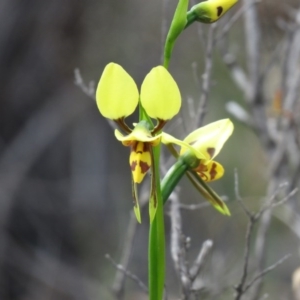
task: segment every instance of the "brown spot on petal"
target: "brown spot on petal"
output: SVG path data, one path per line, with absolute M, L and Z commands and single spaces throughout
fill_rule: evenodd
M 217 9 L 217 16 L 220 17 L 223 11 L 223 8 L 220 6 L 218 6 Z
M 201 164 L 196 168 L 194 169 L 204 181 L 208 181 L 209 179 L 207 175 L 204 173 L 208 171 L 208 167 L 206 165 L 202 164 Z
M 204 181 L 208 181 L 209 179 L 207 175 L 203 173 L 198 173 L 200 176 Z
M 137 161 L 135 160 L 134 162 L 133 160 L 130 166 L 131 170 L 134 171 L 135 170 L 137 165 Z
M 142 174 L 146 173 L 149 169 L 150 167 L 146 162 L 140 161 L 140 166 Z
M 200 164 L 196 169 L 196 171 L 201 173 L 204 172 L 208 171 L 208 169 L 206 165 L 202 164 Z
M 215 152 L 215 148 L 207 148 L 207 152 L 210 156 L 211 159 L 213 157 Z
M 150 147 L 149 143 L 145 142 L 144 144 L 143 142 L 143 151 L 145 152 L 150 151 Z
M 210 171 L 209 172 L 211 179 L 212 180 L 214 180 L 215 176 L 216 178 L 217 172 L 216 170 L 217 164 L 213 163 Z
M 128 141 L 128 146 L 131 146 L 131 152 L 135 152 L 136 151 L 137 143 L 136 141 Z

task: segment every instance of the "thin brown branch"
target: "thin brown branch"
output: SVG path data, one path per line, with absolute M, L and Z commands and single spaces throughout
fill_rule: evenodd
M 278 202 L 274 203 L 274 201 L 280 190 L 287 185 L 285 184 L 280 185 L 279 187 L 270 198 L 266 205 L 262 206 L 257 213 L 251 213 L 248 209 L 243 203 L 242 197 L 240 196 L 239 189 L 238 174 L 235 169 L 235 191 L 236 199 L 238 200 L 249 219 L 247 229 L 245 241 L 244 260 L 242 275 L 240 281 L 234 288 L 236 292 L 235 296 L 235 300 L 240 300 L 245 293 L 254 283 L 260 279 L 268 272 L 275 268 L 278 264 L 276 264 L 262 271 L 250 281 L 250 283 L 246 284 L 248 275 L 248 268 L 250 256 L 251 238 L 253 234 L 254 225 L 259 221 L 263 214 L 267 211 L 271 214 L 272 209 L 287 202 L 292 196 L 296 194 L 297 190 L 296 188 L 291 192 L 284 198 Z M 260 251 L 264 253 L 265 240 L 262 245 Z M 281 259 L 278 263 L 284 262 Z M 266 226 L 265 230 L 269 229 Z
M 240 197 L 239 186 L 239 179 L 237 169 L 235 169 L 234 172 L 234 188 L 236 200 L 237 200 L 248 217 L 249 219 L 253 218 L 252 214 L 248 209 L 243 202 L 241 195 Z
M 186 257 L 185 238 L 182 233 L 182 224 L 180 211 L 179 206 L 179 201 L 177 193 L 173 193 L 171 196 L 170 212 L 171 222 L 171 255 L 174 263 L 175 269 L 180 280 L 182 289 L 183 299 L 187 299 L 190 292 L 191 286 L 191 282 L 190 282 L 188 270 L 186 262 Z
M 211 77 L 213 62 L 212 56 L 214 47 L 213 44 L 215 30 L 217 25 L 215 23 L 210 26 L 209 31 L 205 56 L 205 67 L 204 72 L 202 76 L 202 93 L 201 95 L 199 104 L 196 115 L 196 123 L 195 128 L 196 128 L 200 127 L 203 123 L 205 114 L 206 114 L 206 110 L 208 99 L 211 83 Z
M 206 240 L 203 244 L 195 261 L 190 269 L 189 274 L 190 272 L 190 278 L 192 282 L 194 281 L 202 268 L 205 262 L 207 257 L 210 253 L 211 250 L 213 246 L 213 241 L 211 240 Z
M 245 289 L 244 286 L 246 282 L 248 274 L 248 269 L 250 254 L 250 246 L 251 238 L 253 233 L 253 229 L 255 222 L 253 218 L 249 218 L 246 235 L 245 242 L 244 259 L 243 270 L 241 278 L 239 284 L 234 287 L 236 292 L 235 299 L 236 300 L 240 300 L 244 293 L 245 293 Z
M 128 269 L 131 254 L 137 230 L 137 226 L 138 224 L 134 213 L 131 211 L 129 223 L 126 235 L 125 235 L 123 251 L 122 252 L 120 261 L 120 265 L 122 265 L 125 270 Z M 122 299 L 124 291 L 124 287 L 125 283 L 126 275 L 123 270 L 117 270 L 112 287 L 112 289 L 117 299 Z M 144 183 L 141 190 L 141 194 L 139 198 L 140 206 L 141 210 L 145 206 L 148 201 L 148 189 Z
M 138 284 L 139 287 L 146 293 L 148 293 L 148 289 L 146 285 L 134 274 L 125 269 L 122 265 L 118 264 L 113 260 L 109 254 L 107 254 L 106 253 L 105 258 L 109 260 L 116 269 L 124 273 L 127 277 L 131 279 Z
M 265 269 L 254 277 L 245 287 L 244 290 L 245 293 L 250 287 L 252 287 L 255 282 L 260 279 L 268 273 L 275 269 L 277 267 L 281 264 L 292 255 L 290 254 L 288 254 L 286 255 L 278 261 L 272 265 Z
M 95 100 L 95 82 L 93 81 L 91 81 L 87 84 L 85 83 L 81 74 L 80 69 L 76 68 L 74 71 L 74 77 L 75 79 L 74 84 L 80 88 L 84 94 L 85 94 L 90 98 L 93 100 Z
M 87 85 L 85 82 L 81 74 L 80 69 L 78 69 L 78 68 L 74 70 L 74 84 L 79 87 L 82 92 L 91 99 L 95 101 L 96 100 L 95 91 L 95 85 L 94 81 L 90 81 Z M 117 127 L 116 123 L 112 120 L 108 119 L 106 119 L 108 123 L 113 130 L 115 130 Z

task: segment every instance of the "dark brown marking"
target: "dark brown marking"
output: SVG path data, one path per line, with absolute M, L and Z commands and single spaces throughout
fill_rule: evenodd
M 196 171 L 202 173 L 208 171 L 208 169 L 206 165 L 202 164 L 200 164 L 196 169 Z
M 132 141 L 131 145 L 130 143 L 131 148 L 131 152 L 136 152 L 137 144 L 137 142 L 136 141 Z
M 217 9 L 217 16 L 220 17 L 223 11 L 223 10 L 222 6 L 218 6 Z
M 139 165 L 140 164 L 142 174 L 146 173 L 149 169 L 150 167 L 146 162 L 140 161 Z
M 137 165 L 137 161 L 135 160 L 134 162 L 133 160 L 130 166 L 131 170 L 134 171 L 135 170 Z
M 208 169 L 206 165 L 202 164 L 201 164 L 196 168 L 194 169 L 204 181 L 208 181 L 209 179 L 207 175 L 204 173 L 208 171 Z
M 156 195 L 154 192 L 153 201 L 153 205 L 155 209 L 157 206 L 157 200 Z
M 169 120 L 163 120 L 159 119 L 156 121 L 158 121 L 156 126 L 155 127 L 152 131 L 151 134 L 152 132 L 152 136 L 153 136 L 162 129 L 167 122 Z
M 155 182 L 155 178 L 153 175 L 151 178 L 151 197 L 153 200 L 153 207 L 156 208 L 157 206 L 156 190 L 155 185 L 156 187 Z
M 211 175 L 211 180 L 215 180 L 213 179 L 215 178 L 217 174 L 216 169 L 217 165 L 214 163 L 213 163 L 210 172 L 209 170 L 210 177 Z
M 204 181 L 208 181 L 208 176 L 206 174 L 202 173 L 198 173 L 200 176 Z
M 150 146 L 149 143 L 145 142 L 143 144 L 143 151 L 145 152 L 150 150 Z
M 207 148 L 207 152 L 210 156 L 211 159 L 213 157 L 215 152 L 215 148 Z

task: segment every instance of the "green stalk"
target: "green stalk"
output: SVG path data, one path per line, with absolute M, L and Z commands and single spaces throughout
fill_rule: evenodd
M 156 190 L 155 190 L 157 202 L 157 208 L 154 220 L 150 225 L 149 234 L 148 257 L 148 280 L 149 296 L 149 300 L 162 300 L 163 296 L 165 279 L 165 238 L 164 225 L 163 202 L 161 193 L 159 165 L 160 153 L 160 145 L 153 148 L 153 159 L 152 163 L 154 166 L 154 171 L 155 185 Z M 151 120 L 143 108 L 140 103 L 139 108 L 139 120 L 146 120 L 153 129 L 153 124 Z
M 164 223 L 163 204 L 163 200 L 161 192 L 160 180 L 159 167 L 160 145 L 153 148 L 154 158 L 155 174 L 152 175 L 155 176 L 156 187 L 157 209 L 155 217 L 153 221 L 150 225 L 148 258 L 149 270 L 148 268 L 149 276 L 148 280 L 149 282 L 149 300 L 162 300 L 163 296 L 164 289 L 165 273 L 165 240 Z

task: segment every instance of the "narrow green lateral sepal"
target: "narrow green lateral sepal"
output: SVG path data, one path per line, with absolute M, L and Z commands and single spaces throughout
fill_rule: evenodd
M 134 211 L 136 218 L 139 224 L 140 222 L 141 224 L 141 217 L 139 205 L 135 206 L 134 207 Z
M 132 181 L 132 191 L 134 203 L 134 211 L 136 218 L 139 223 L 141 223 L 141 216 L 139 204 L 138 199 L 138 197 L 136 183 L 133 182 L 133 179 Z
M 174 46 L 176 40 L 180 34 L 184 29 L 186 27 L 187 21 L 187 12 L 188 8 L 189 0 L 179 0 L 169 31 L 166 40 L 164 50 L 164 65 L 167 69 L 168 68 Z
M 151 196 L 149 200 L 149 212 L 150 224 L 152 223 L 156 214 L 157 207 L 157 203 L 156 203 L 157 201 L 154 196 Z
M 151 182 L 151 189 L 149 203 L 149 215 L 150 223 L 151 225 L 155 217 L 158 205 L 157 196 L 156 181 L 156 177 L 158 173 L 155 168 L 155 163 L 154 163 L 153 163 L 151 167 L 152 168 L 151 173 L 152 171 Z M 151 149 L 151 158 L 153 162 L 155 161 L 153 149 Z
M 229 210 L 225 203 L 215 191 L 206 184 L 196 172 L 190 171 L 186 173 L 188 177 L 192 183 L 204 198 L 210 202 L 216 210 L 217 210 L 224 215 L 230 216 L 231 215 Z

